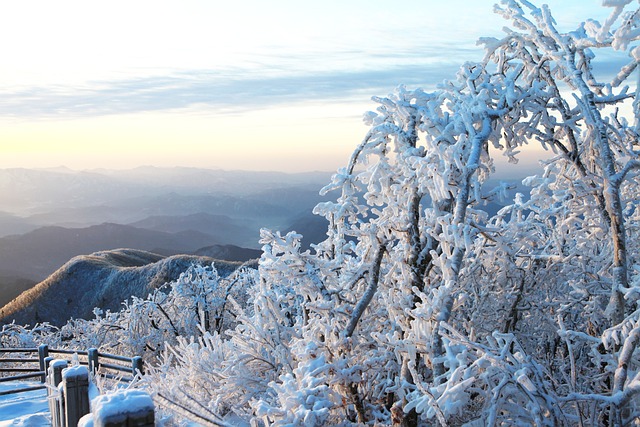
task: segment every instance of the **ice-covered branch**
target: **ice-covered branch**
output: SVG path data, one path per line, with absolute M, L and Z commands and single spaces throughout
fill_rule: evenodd
M 346 337 L 351 337 L 353 334 L 360 319 L 376 292 L 378 285 L 382 260 L 386 250 L 385 246 L 380 243 L 377 248 L 372 264 L 366 291 L 354 309 L 353 313 L 344 333 Z
M 629 173 L 637 169 L 640 169 L 640 160 L 635 159 L 628 161 L 620 171 L 612 177 L 612 182 L 615 187 L 619 187 L 626 178 Z
M 618 366 L 615 372 L 612 393 L 622 392 L 626 383 L 628 374 L 629 366 L 633 354 L 640 341 L 640 328 L 634 328 L 626 339 L 618 357 Z

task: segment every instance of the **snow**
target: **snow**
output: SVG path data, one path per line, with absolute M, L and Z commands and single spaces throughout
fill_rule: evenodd
M 78 427 L 92 427 L 94 426 L 94 422 L 93 415 L 91 414 L 87 414 L 81 418 L 78 422 Z
M 51 421 L 47 398 L 47 392 L 45 388 L 40 390 L 32 391 L 4 396 L 0 396 L 0 427 L 30 427 L 51 426 Z M 97 396 L 92 401 L 93 414 L 112 415 L 142 411 L 153 407 L 152 399 L 146 392 L 139 390 L 124 390 L 117 393 Z M 9 390 L 37 385 L 35 382 L 12 382 L 8 383 L 0 383 L 0 391 Z M 93 415 L 89 414 L 81 420 L 80 425 L 93 426 Z M 81 373 L 79 369 L 70 369 L 69 375 Z
M 141 390 L 132 389 L 130 390 L 123 390 L 116 393 L 101 395 L 92 400 L 92 410 L 96 417 L 100 417 L 104 418 L 121 414 L 127 414 L 145 411 L 154 408 L 153 402 L 149 394 Z
M 17 426 L 31 427 L 40 426 L 51 426 L 46 389 L 39 390 L 3 396 L 0 396 L 0 427 Z M 11 390 L 13 389 L 37 385 L 33 382 L 12 382 L 10 383 L 0 383 L 0 391 Z
M 90 380 L 89 385 L 89 401 L 93 401 L 92 400 L 100 395 L 100 392 L 98 388 L 94 382 Z
M 53 368 L 59 367 L 58 368 L 62 367 L 62 368 L 67 366 L 68 365 L 68 361 L 64 359 L 55 359 L 51 361 L 49 366 Z
M 72 380 L 78 378 L 88 378 L 88 369 L 86 366 L 79 365 L 66 368 L 62 371 L 62 375 L 63 379 Z

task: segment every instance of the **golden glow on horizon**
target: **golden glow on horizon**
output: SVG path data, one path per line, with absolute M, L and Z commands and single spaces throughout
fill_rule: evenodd
M 65 166 L 75 169 L 90 169 L 108 166 L 114 169 L 125 169 L 142 165 L 212 167 L 227 169 L 302 171 L 309 170 L 334 170 L 347 162 L 351 152 L 367 131 L 359 117 L 350 115 L 352 111 L 365 111 L 366 106 L 350 104 L 339 106 L 301 105 L 277 107 L 238 114 L 220 114 L 203 112 L 174 114 L 170 112 L 104 116 L 61 120 L 39 120 L 0 126 L 0 167 L 24 167 L 35 168 Z
M 367 130 L 358 117 L 348 117 L 350 110 L 360 108 L 363 112 L 366 106 L 346 105 L 338 108 L 314 105 L 300 105 L 296 107 L 282 107 L 250 113 L 217 115 L 203 112 L 186 115 L 174 115 L 170 113 L 136 114 L 61 121 L 40 121 L 0 127 L 0 168 L 20 167 L 35 168 L 49 168 L 64 166 L 78 170 L 99 168 L 128 169 L 143 165 L 165 167 L 180 166 L 245 170 L 279 170 L 289 172 L 301 172 L 315 170 L 333 171 L 346 165 L 354 148 L 360 143 Z M 537 142 L 521 149 L 518 166 L 511 165 L 499 150 L 491 150 L 497 172 L 503 177 L 516 170 L 529 174 L 542 169 L 538 163 L 539 159 L 552 157 L 553 153 L 543 150 Z

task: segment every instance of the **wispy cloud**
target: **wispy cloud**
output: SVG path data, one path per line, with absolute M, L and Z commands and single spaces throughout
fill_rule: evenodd
M 405 49 L 378 45 L 369 52 L 345 49 L 339 52 L 306 52 L 289 57 L 271 52 L 242 58 L 232 67 L 224 66 L 214 69 L 182 70 L 118 79 L 94 81 L 76 85 L 48 85 L 14 88 L 0 88 L 0 116 L 26 119 L 90 117 L 131 113 L 185 110 L 193 108 L 212 110 L 221 113 L 246 111 L 307 101 L 328 103 L 356 99 L 362 100 L 374 95 L 385 95 L 401 84 L 431 88 L 446 79 L 453 79 L 458 68 L 465 60 L 480 60 L 483 48 L 452 43 L 430 46 L 423 40 Z M 609 77 L 622 65 L 621 57 L 598 57 L 598 70 Z
M 7 117 L 54 117 L 63 115 L 68 117 L 104 115 L 182 109 L 193 107 L 205 107 L 222 111 L 241 111 L 301 101 L 332 101 L 372 95 L 384 95 L 400 84 L 415 85 L 434 84 L 451 77 L 454 65 L 422 64 L 358 70 L 334 70 L 272 73 L 246 69 L 219 71 L 202 70 L 182 71 L 160 76 L 140 77 L 123 80 L 93 82 L 79 87 L 67 86 L 48 86 L 0 90 L 0 115 Z
M 16 88 L 0 86 L 0 117 L 48 118 L 93 116 L 182 109 L 201 107 L 222 111 L 242 111 L 304 101 L 319 102 L 351 99 L 357 96 L 385 95 L 399 84 L 413 86 L 439 83 L 446 78 L 452 78 L 460 63 L 469 55 L 481 57 L 481 50 L 440 43 L 437 48 L 420 48 L 400 50 L 383 46 L 365 52 L 347 49 L 337 52 L 298 52 L 292 56 L 267 52 L 239 59 L 237 64 L 222 66 L 217 69 L 177 70 L 160 72 L 120 79 L 93 81 L 75 85 L 36 85 Z

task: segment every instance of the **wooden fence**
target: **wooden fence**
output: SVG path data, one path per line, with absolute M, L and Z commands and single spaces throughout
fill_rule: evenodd
M 48 346 L 41 346 L 37 348 L 1 348 L 0 353 L 5 357 L 0 357 L 0 375 L 1 373 L 0 382 L 4 382 L 25 380 L 35 378 L 39 378 L 41 384 L 10 390 L 0 392 L 0 396 L 46 388 L 45 382 L 46 374 L 45 358 L 48 357 Z M 13 373 L 14 375 L 7 376 L 6 373 Z M 6 364 L 15 365 L 13 366 L 7 366 Z M 11 357 L 6 357 L 7 353 Z M 35 366 L 36 362 L 39 365 Z
M 83 416 L 90 413 L 89 380 L 91 374 L 121 381 L 132 381 L 136 376 L 144 374 L 141 356 L 127 357 L 103 353 L 94 348 L 84 351 L 61 349 L 50 349 L 46 344 L 35 348 L 0 348 L 0 382 L 17 381 L 37 378 L 40 383 L 0 392 L 0 395 L 12 394 L 47 388 L 53 427 L 76 427 Z M 154 426 L 154 410 L 152 400 L 148 398 L 150 404 L 123 414 L 119 412 L 114 420 L 112 411 L 106 411 L 107 416 L 104 420 L 99 412 L 90 416 L 94 417 L 95 425 L 126 426 L 130 425 L 143 426 Z M 69 366 L 69 362 L 77 358 L 78 366 Z M 101 408 L 105 403 L 99 403 Z
M 35 348 L 0 348 L 0 382 L 16 381 L 39 378 L 40 384 L 17 389 L 0 392 L 0 396 L 45 388 L 46 376 L 50 361 L 56 358 L 72 359 L 74 355 L 78 356 L 79 363 L 88 367 L 89 371 L 95 375 L 99 375 L 106 378 L 124 381 L 132 381 L 136 374 L 144 374 L 142 358 L 138 356 L 128 357 L 99 352 L 95 347 L 87 350 L 51 349 L 45 344 Z M 10 373 L 14 375 L 4 375 Z

